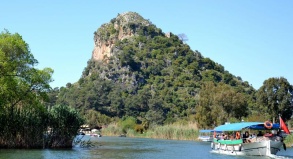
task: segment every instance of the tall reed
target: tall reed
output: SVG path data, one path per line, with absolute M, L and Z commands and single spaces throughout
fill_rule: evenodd
M 190 122 L 186 124 L 178 123 L 161 126 L 155 126 L 151 128 L 151 129 L 147 131 L 145 136 L 149 138 L 171 139 L 176 140 L 197 140 L 198 136 L 198 129 L 196 123 Z
M 0 114 L 0 123 L 1 127 L 0 132 L 0 148 L 63 148 L 68 148 L 72 147 L 72 142 L 79 128 L 79 126 L 83 124 L 84 120 L 79 116 L 78 112 L 66 106 L 55 106 L 51 111 L 47 111 L 42 105 L 36 105 L 34 106 L 16 107 L 13 109 L 8 107 L 8 109 L 1 109 Z M 48 128 L 51 128 L 51 130 L 48 134 Z
M 126 135 L 129 137 L 138 137 L 155 138 L 162 139 L 183 140 L 197 140 L 198 138 L 198 131 L 197 124 L 193 122 L 183 124 L 181 123 L 170 124 L 162 126 L 153 126 L 149 129 L 145 131 L 141 134 L 140 132 L 137 132 L 133 129 L 127 129 Z M 122 134 L 123 133 L 122 128 L 119 127 L 119 124 L 115 123 L 113 123 L 102 129 L 102 134 L 105 136 L 118 136 Z
M 41 107 L 36 106 L 36 107 L 15 108 L 12 112 L 11 109 L 3 109 L 0 114 L 0 123 L 1 127 L 0 134 L 0 148 L 42 148 L 44 145 L 44 140 L 43 133 L 46 127 L 47 127 L 46 123 L 47 112 Z
M 122 134 L 123 133 L 122 130 L 123 129 L 118 126 L 118 123 L 114 122 L 116 123 L 112 123 L 108 125 L 103 127 L 102 130 L 102 135 L 105 136 L 118 136 Z

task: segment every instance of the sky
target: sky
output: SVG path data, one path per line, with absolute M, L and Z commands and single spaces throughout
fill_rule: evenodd
M 293 0 L 278 1 L 274 0 L 244 0 L 240 1 L 232 0 L 183 0 L 179 1 L 161 0 L 86 0 L 82 1 L 78 0 L 63 1 L 55 0 L 46 1 L 34 0 L 11 0 L 0 2 L 0 27 L 1 33 L 5 28 L 11 33 L 19 33 L 29 46 L 32 53 L 39 63 L 35 68 L 42 69 L 48 66 L 54 70 L 53 78 L 54 82 L 50 83 L 52 88 L 66 86 L 67 83 L 73 83 L 77 82 L 91 57 L 94 46 L 93 34 L 102 24 L 107 23 L 121 13 L 129 11 L 136 12 L 153 23 L 164 32 L 171 32 L 177 35 L 183 33 L 188 37 L 187 44 L 194 50 L 198 50 L 204 56 L 220 64 L 233 75 L 241 77 L 243 81 L 248 81 L 255 89 L 259 89 L 265 80 L 275 77 L 285 77 L 292 86 L 293 82 L 293 74 L 291 70 L 293 55 Z

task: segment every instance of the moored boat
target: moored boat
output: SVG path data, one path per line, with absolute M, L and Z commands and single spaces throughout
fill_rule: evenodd
M 269 156 L 276 155 L 278 151 L 280 151 L 282 147 L 286 149 L 284 142 L 283 144 L 282 129 L 286 133 L 290 133 L 288 129 L 282 119 L 280 117 L 280 124 L 273 123 L 266 121 L 265 123 L 261 122 L 244 122 L 227 124 L 219 126 L 213 129 L 216 131 L 221 131 L 225 133 L 220 134 L 214 133 L 213 140 L 211 144 L 212 151 L 210 152 L 214 153 L 230 155 L 237 155 L 260 156 Z M 249 135 L 248 137 L 249 132 L 257 132 L 255 131 L 263 132 L 267 132 L 267 134 Z
M 213 136 L 214 130 L 210 130 L 204 129 L 206 130 L 199 130 L 199 135 L 198 140 L 206 142 L 212 142 L 213 140 Z M 220 131 L 216 133 L 222 133 Z

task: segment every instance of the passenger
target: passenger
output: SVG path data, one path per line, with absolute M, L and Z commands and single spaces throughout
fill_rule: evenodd
M 249 141 L 250 142 L 255 142 L 256 140 L 256 134 L 255 133 L 251 135 Z
M 243 138 L 242 136 L 243 140 L 243 143 L 249 143 L 250 142 L 249 138 L 249 134 L 247 130 L 244 135 L 243 133 Z
M 276 135 L 276 140 L 279 141 L 283 142 L 283 138 L 280 131 L 278 131 Z
M 225 138 L 225 134 L 223 132 L 220 138 L 222 140 L 226 139 Z
M 272 137 L 273 135 L 269 132 L 265 132 L 267 133 L 263 136 L 268 137 Z
M 236 133 L 234 131 L 233 136 L 233 138 L 236 139 Z
M 230 135 L 230 140 L 234 140 L 235 139 L 233 135 L 234 134 Z
M 257 137 L 263 136 L 262 132 L 260 130 L 259 133 L 258 132 Z
M 229 139 L 228 135 L 224 135 L 224 140 L 228 140 Z
M 254 132 L 251 136 L 251 138 L 256 138 L 256 134 Z

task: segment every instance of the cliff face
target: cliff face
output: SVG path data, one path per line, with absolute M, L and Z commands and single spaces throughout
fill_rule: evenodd
M 137 35 L 137 32 L 141 27 L 150 25 L 150 22 L 142 17 L 138 14 L 134 12 L 125 12 L 127 13 L 118 14 L 118 16 L 110 21 L 110 22 L 102 25 L 94 34 L 95 34 L 94 39 L 94 48 L 92 54 L 92 59 L 95 61 L 107 61 L 106 59 L 112 56 L 113 54 L 112 50 L 114 45 L 116 41 L 121 40 Z

